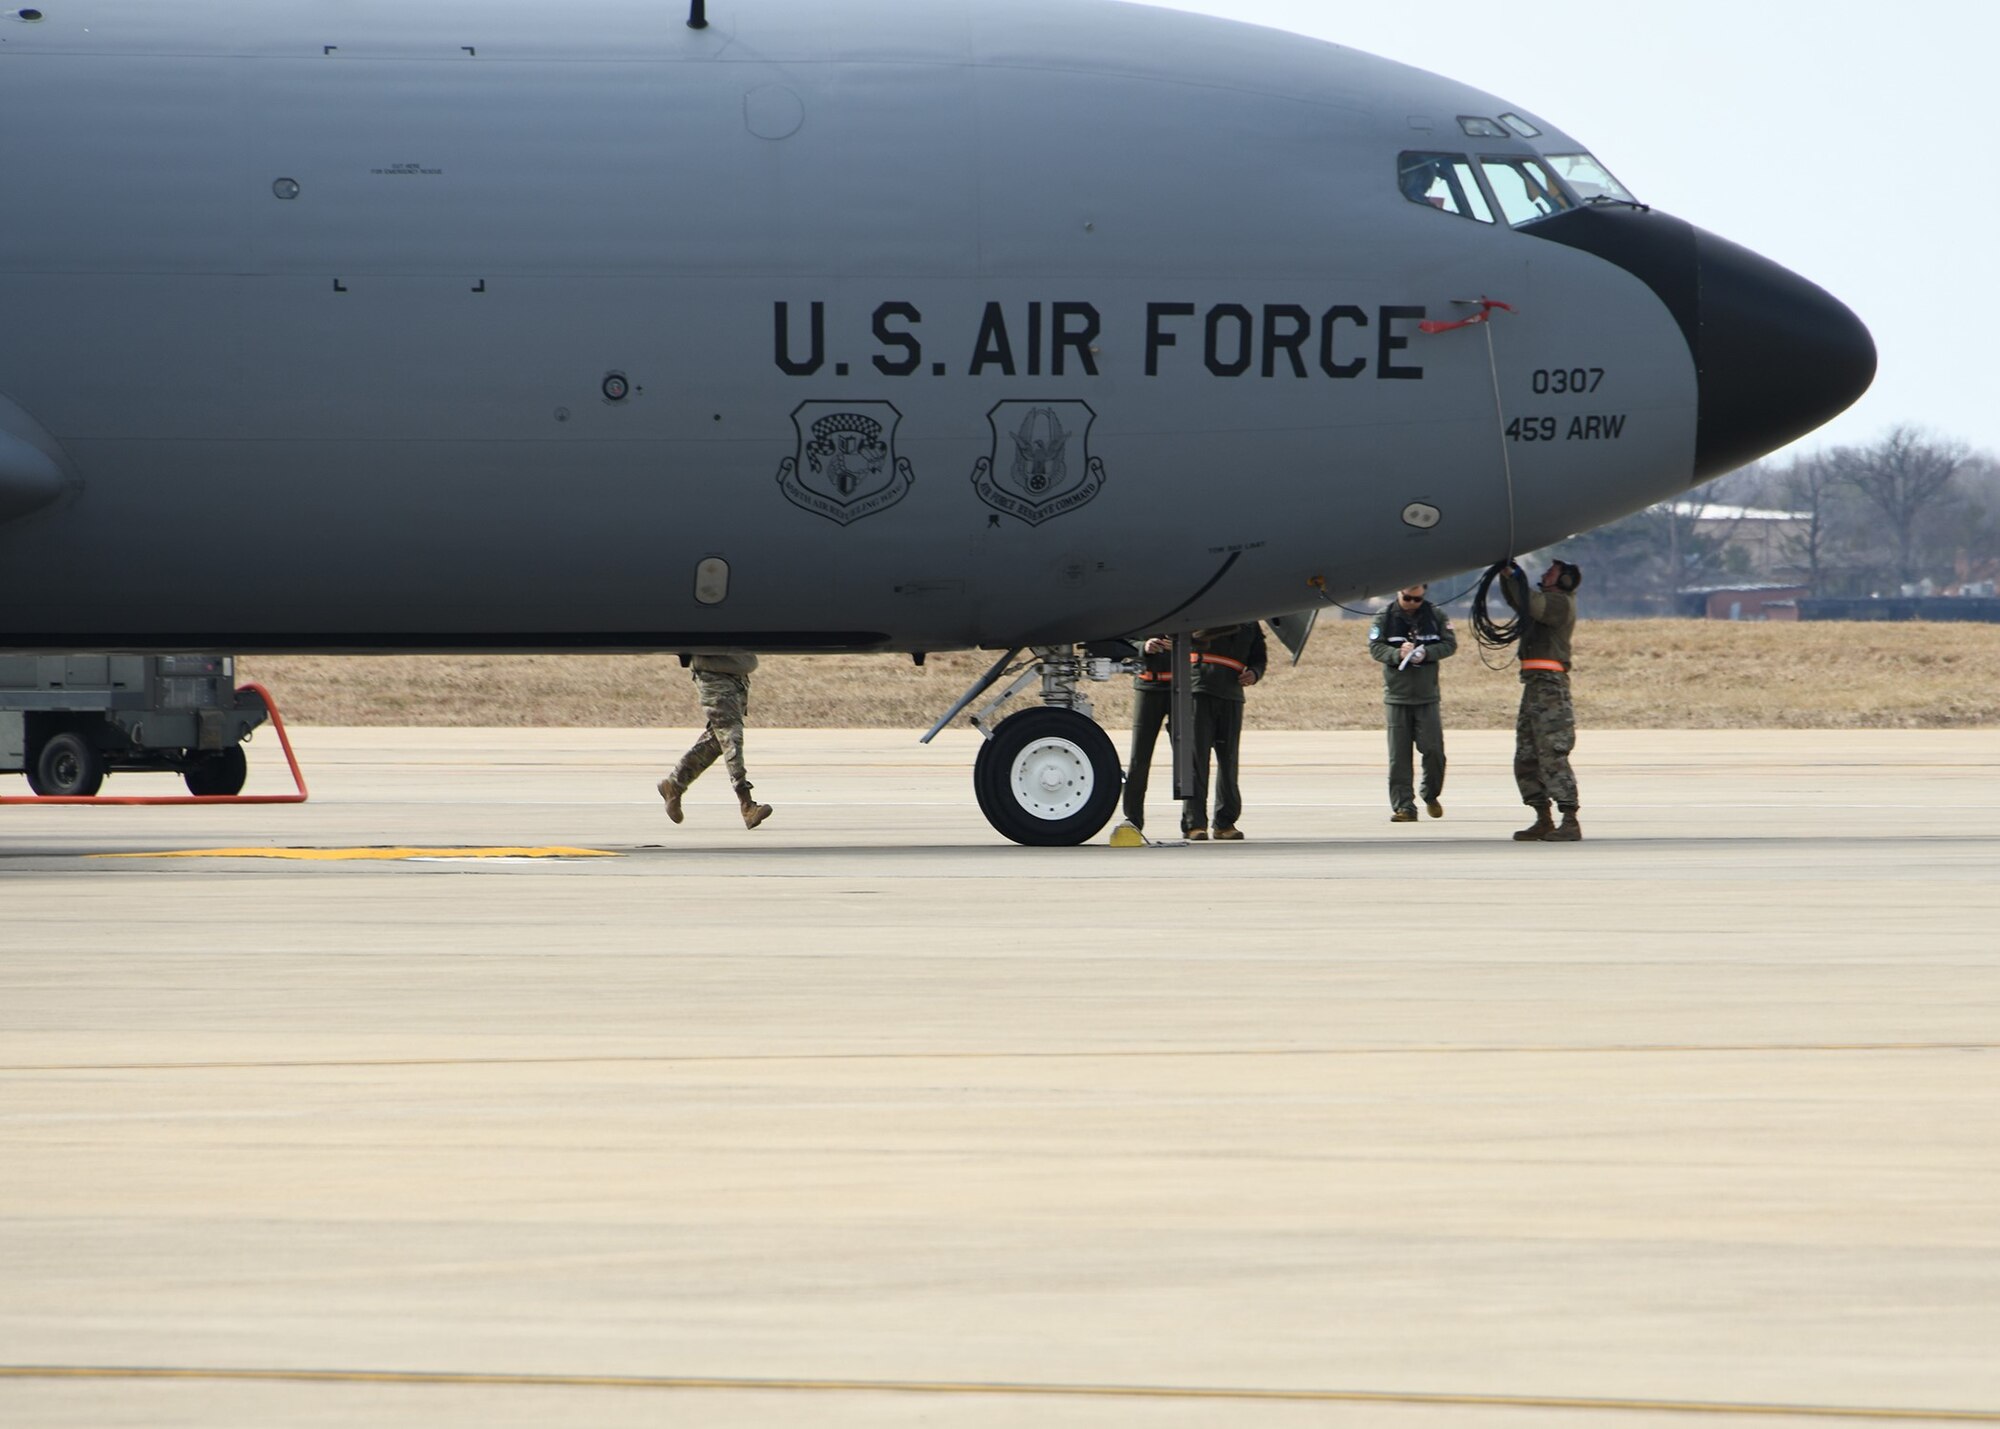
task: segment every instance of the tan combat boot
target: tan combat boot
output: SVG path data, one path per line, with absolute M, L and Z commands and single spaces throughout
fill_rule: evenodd
M 772 805 L 755 802 L 749 786 L 737 786 L 740 808 L 746 828 L 755 829 L 773 813 Z
M 657 789 L 664 801 L 668 818 L 677 824 L 683 822 L 684 816 L 681 800 L 685 789 L 671 775 L 659 782 Z
M 1545 841 L 1556 833 L 1556 826 L 1552 818 L 1550 805 L 1546 803 L 1532 805 L 1536 812 L 1536 822 L 1528 828 L 1517 831 L 1512 835 L 1513 841 Z
M 1542 836 L 1544 841 L 1579 841 L 1583 838 L 1576 810 L 1565 810 L 1563 814 L 1561 825 Z

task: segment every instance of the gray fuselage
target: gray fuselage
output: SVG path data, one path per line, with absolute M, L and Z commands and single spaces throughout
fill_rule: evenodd
M 1795 436 L 1859 395 L 1852 376 L 1820 374 L 1794 314 L 1714 321 L 1718 253 L 1753 310 L 1769 282 L 1860 351 L 1867 334 L 1824 293 L 1663 215 L 1579 209 L 1541 224 L 1482 223 L 1409 200 L 1396 184 L 1400 153 L 1499 155 L 1582 151 L 1538 116 L 1539 137 L 1468 137 L 1459 118 L 1525 110 L 1440 77 L 1285 33 L 1095 0 L 745 0 L 712 6 L 703 31 L 665 3 L 233 5 L 46 0 L 39 21 L 0 25 L 0 551 L 0 648 L 920 650 L 1070 641 L 1268 615 L 1490 562 L 1630 512 Z M 1769 419 L 1721 348 L 1744 320 L 1777 349 L 1800 410 Z M 1422 332 L 1475 314 L 1480 297 L 1509 304 L 1486 324 Z

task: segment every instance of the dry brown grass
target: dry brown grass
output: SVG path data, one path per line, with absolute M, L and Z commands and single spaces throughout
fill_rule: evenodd
M 1645 620 L 1585 622 L 1577 632 L 1575 690 L 1580 724 L 1604 728 L 1942 728 L 2000 724 L 2000 626 L 1961 624 L 1744 623 Z M 409 656 L 405 657 L 256 657 L 239 661 L 240 674 L 268 684 L 290 722 L 315 725 L 692 726 L 701 721 L 689 678 L 672 656 Z M 752 721 L 766 727 L 928 727 L 995 657 L 993 652 L 934 655 L 922 670 L 904 656 L 768 656 L 754 679 Z M 1363 621 L 1323 621 L 1300 667 L 1276 666 L 1252 696 L 1250 719 L 1268 729 L 1373 728 L 1380 722 L 1380 675 L 1366 655 Z M 1458 728 L 1511 728 L 1519 691 L 1512 664 L 1489 670 L 1464 629 L 1462 650 L 1442 668 L 1447 720 Z M 1122 728 L 1129 716 L 1129 680 L 1087 686 L 1107 728 Z

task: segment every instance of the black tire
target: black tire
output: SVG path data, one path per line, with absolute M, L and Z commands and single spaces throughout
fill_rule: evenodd
M 998 829 L 1000 824 L 989 797 L 989 787 L 993 778 L 989 770 L 995 741 L 989 737 L 982 739 L 975 757 L 973 776 L 975 796 L 981 813 L 990 825 Z
M 975 790 L 981 811 L 995 830 L 1014 842 L 1031 846 L 1074 846 L 1086 842 L 1102 830 L 1116 809 L 1122 785 L 1122 770 L 1114 745 L 1102 729 L 1087 717 L 1067 709 L 1037 708 L 1018 712 L 1000 724 L 982 746 L 974 768 Z
M 241 792 L 247 777 L 247 758 L 242 747 L 238 745 L 217 753 L 201 755 L 183 771 L 184 781 L 190 793 L 197 796 L 233 796 Z
M 103 758 L 83 737 L 73 732 L 63 731 L 49 738 L 42 746 L 28 775 L 29 786 L 37 795 L 45 797 L 88 797 L 96 795 L 103 785 L 106 770 Z

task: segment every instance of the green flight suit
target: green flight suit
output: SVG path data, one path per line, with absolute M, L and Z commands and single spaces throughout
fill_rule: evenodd
M 1215 829 L 1234 828 L 1241 813 L 1240 746 L 1245 700 L 1242 674 L 1246 671 L 1261 680 L 1267 667 L 1268 654 L 1261 623 L 1251 623 L 1196 631 L 1192 634 L 1194 715 L 1194 784 L 1182 806 L 1182 832 L 1209 827 L 1208 796 L 1211 755 L 1215 766 L 1216 793 L 1213 822 Z
M 1440 799 L 1445 781 L 1446 761 L 1441 716 L 1441 693 L 1437 663 L 1457 652 L 1457 640 L 1447 615 L 1428 600 L 1409 612 L 1393 601 L 1372 620 L 1369 636 L 1369 655 L 1383 666 L 1385 717 L 1389 759 L 1388 790 L 1392 811 L 1414 813 L 1417 793 L 1413 753 L 1422 755 L 1422 797 L 1427 804 Z M 1402 648 L 1406 642 L 1423 650 L 1423 660 L 1404 664 Z

